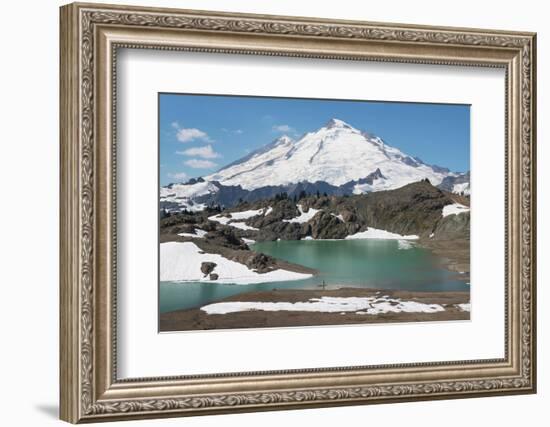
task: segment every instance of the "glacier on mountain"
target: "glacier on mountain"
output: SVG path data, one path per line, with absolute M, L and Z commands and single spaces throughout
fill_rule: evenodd
M 410 156 L 387 144 L 379 137 L 359 130 L 339 119 L 331 119 L 326 125 L 315 131 L 307 133 L 296 141 L 285 135 L 264 147 L 206 177 L 206 181 L 218 181 L 224 185 L 240 185 L 243 189 L 252 190 L 266 186 L 285 185 L 307 181 L 312 182 L 323 181 L 335 186 L 340 186 L 352 181 L 358 181 L 379 170 L 383 176 L 375 178 L 372 183 L 357 183 L 352 191 L 356 194 L 397 188 L 412 182 L 427 178 L 433 185 L 437 185 L 447 176 L 452 174 L 449 170 L 426 164 L 419 159 Z

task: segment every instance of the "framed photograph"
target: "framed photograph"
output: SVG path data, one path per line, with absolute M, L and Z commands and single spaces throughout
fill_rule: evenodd
M 73 4 L 61 7 L 61 347 L 60 351 L 61 419 L 74 423 L 84 422 L 527 393 L 536 392 L 535 123 L 535 34 L 528 33 L 88 4 Z

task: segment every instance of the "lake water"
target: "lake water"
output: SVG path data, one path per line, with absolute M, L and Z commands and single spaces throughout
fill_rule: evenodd
M 263 242 L 252 245 L 252 249 L 280 259 L 313 268 L 319 271 L 319 275 L 303 280 L 244 285 L 192 282 L 160 282 L 160 312 L 199 307 L 233 295 L 247 292 L 277 289 L 318 289 L 324 284 L 328 288 L 351 287 L 376 288 L 423 291 L 446 291 L 469 290 L 469 286 L 465 281 L 457 279 L 457 274 L 442 268 L 439 259 L 426 249 L 414 246 L 404 250 L 403 244 L 395 240 L 364 240 L 289 241 Z

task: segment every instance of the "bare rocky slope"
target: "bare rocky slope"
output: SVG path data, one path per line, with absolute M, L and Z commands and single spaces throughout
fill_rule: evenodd
M 253 202 L 244 202 L 233 208 L 224 210 L 208 209 L 198 212 L 184 212 L 168 214 L 160 221 L 160 241 L 193 241 L 206 252 L 219 253 L 261 271 L 268 271 L 276 265 L 275 259 L 265 256 L 261 256 L 250 251 L 244 239 L 259 241 L 312 239 L 343 239 L 347 236 L 373 228 L 403 235 L 417 235 L 421 240 L 432 241 L 469 240 L 470 212 L 443 216 L 443 207 L 457 203 L 468 207 L 469 198 L 446 192 L 423 180 L 397 189 L 352 196 L 337 196 L 319 195 L 289 198 L 285 193 L 274 198 Z M 244 219 L 236 219 L 231 216 L 244 211 L 259 212 Z M 305 213 L 314 214 L 306 221 L 295 221 Z M 202 238 L 193 237 L 200 229 L 204 234 Z M 232 223 L 245 224 L 242 228 L 234 227 Z

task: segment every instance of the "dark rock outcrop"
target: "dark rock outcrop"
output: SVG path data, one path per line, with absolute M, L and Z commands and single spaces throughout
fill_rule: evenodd
M 264 273 L 272 270 L 273 264 L 273 259 L 270 257 L 261 253 L 252 253 L 245 261 L 245 265 L 249 268 L 259 273 Z
M 459 214 L 449 215 L 441 219 L 433 232 L 433 239 L 448 240 L 462 238 L 470 238 L 470 212 L 464 212 Z
M 259 230 L 243 230 L 211 221 L 207 218 L 218 211 L 209 211 L 171 215 L 161 220 L 161 239 L 163 232 L 172 235 L 182 232 L 193 232 L 197 227 L 208 232 L 204 239 L 197 239 L 213 245 L 239 250 L 248 250 L 248 247 L 241 238 L 246 237 L 257 241 L 290 240 L 298 240 L 310 236 L 316 239 L 341 239 L 351 234 L 371 228 L 376 228 L 404 235 L 414 234 L 426 239 L 433 233 L 432 239 L 469 238 L 469 214 L 443 217 L 441 212 L 445 206 L 455 203 L 469 204 L 469 198 L 450 193 L 433 186 L 427 179 L 397 189 L 350 196 L 316 195 L 308 196 L 304 193 L 291 198 L 287 195 L 278 195 L 277 197 L 256 202 L 242 202 L 238 207 L 222 211 L 222 215 L 230 218 L 232 212 L 248 210 L 264 210 L 259 215 L 243 220 L 246 224 Z M 300 215 L 299 204 L 304 213 L 313 208 L 320 211 L 306 223 L 289 222 Z M 269 206 L 269 214 L 265 214 Z
M 238 237 L 232 229 L 226 226 L 226 227 L 217 229 L 206 234 L 205 239 L 208 243 L 230 248 L 235 249 L 239 249 L 244 250 L 248 249 L 247 245 Z
M 333 214 L 322 211 L 316 214 L 309 222 L 311 236 L 315 239 L 343 239 L 349 234 L 347 225 L 339 219 Z
M 216 263 L 212 262 L 202 262 L 201 267 L 201 271 L 205 276 L 210 274 L 214 269 L 217 265 Z

